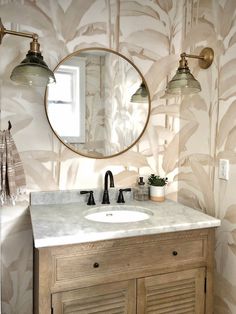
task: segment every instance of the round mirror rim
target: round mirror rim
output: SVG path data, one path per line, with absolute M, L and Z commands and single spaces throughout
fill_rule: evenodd
M 86 48 L 80 49 L 72 53 L 71 53 L 61 60 L 54 69 L 53 74 L 65 60 L 79 54 L 80 53 L 92 50 L 98 50 L 105 51 L 116 54 L 117 55 L 124 59 L 133 66 L 140 76 L 147 89 L 148 103 L 148 111 L 146 120 L 143 129 L 140 133 L 140 134 L 134 142 L 133 142 L 127 147 L 119 152 L 115 154 L 104 156 L 93 156 L 88 153 L 88 154 L 79 151 L 79 149 L 74 148 L 71 144 L 64 142 L 54 129 L 52 125 L 51 124 L 48 114 L 47 107 L 47 101 L 48 87 L 46 87 L 44 98 L 44 103 L 46 115 L 49 124 L 53 132 L 59 140 L 61 143 L 74 152 L 84 157 L 96 159 L 106 159 L 118 156 L 124 153 L 130 149 L 137 144 L 137 143 L 143 135 L 147 127 L 149 121 L 151 109 L 151 102 L 150 93 L 145 79 L 143 75 L 136 65 L 125 56 L 118 52 L 111 49 L 99 47 L 88 47 L 90 48 Z

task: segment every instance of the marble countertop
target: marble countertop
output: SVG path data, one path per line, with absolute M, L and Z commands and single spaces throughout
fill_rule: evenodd
M 119 205 L 124 209 L 128 205 L 145 207 L 153 213 L 149 219 L 138 222 L 120 223 L 104 223 L 91 221 L 85 218 L 86 213 L 97 206 L 107 206 L 109 210 L 109 205 L 99 205 L 89 206 L 84 202 L 52 204 L 42 204 L 35 202 L 30 207 L 31 218 L 34 238 L 34 243 L 36 248 L 80 243 L 119 238 L 143 235 L 155 234 L 203 228 L 216 227 L 220 225 L 220 220 L 207 215 L 203 213 L 183 205 L 169 200 L 161 203 L 149 201 L 135 201 L 130 199 L 126 204 Z M 116 205 L 113 200 L 111 205 Z

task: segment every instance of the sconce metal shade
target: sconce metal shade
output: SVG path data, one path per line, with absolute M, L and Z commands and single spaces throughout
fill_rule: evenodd
M 24 85 L 45 87 L 47 84 L 56 82 L 55 81 L 55 77 L 53 72 L 49 69 L 47 65 L 43 60 L 43 58 L 40 52 L 37 52 L 29 51 L 26 56 L 26 57 L 19 65 L 14 68 L 11 74 L 10 78 L 17 83 Z
M 148 102 L 148 93 L 146 87 L 146 85 L 142 82 L 140 86 L 137 90 L 132 96 L 130 101 L 132 102 L 139 103 L 144 103 Z
M 176 73 L 174 77 L 172 79 L 167 85 L 166 92 L 166 94 L 179 95 L 187 95 L 200 92 L 201 88 L 200 84 L 194 77 L 190 72 L 189 68 L 185 68 L 179 68 Z

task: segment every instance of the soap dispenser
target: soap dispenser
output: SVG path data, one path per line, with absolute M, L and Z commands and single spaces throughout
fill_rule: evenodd
M 144 201 L 149 200 L 149 189 L 147 185 L 146 187 L 144 180 L 143 182 L 143 177 L 139 177 L 138 183 L 136 188 L 134 190 L 134 199 L 140 201 Z

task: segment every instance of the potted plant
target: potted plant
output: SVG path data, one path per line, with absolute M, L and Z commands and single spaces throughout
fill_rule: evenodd
M 156 201 L 161 202 L 165 200 L 165 187 L 168 182 L 168 178 L 166 177 L 160 177 L 159 175 L 151 174 L 148 178 L 148 183 L 150 186 L 150 198 L 152 201 Z

